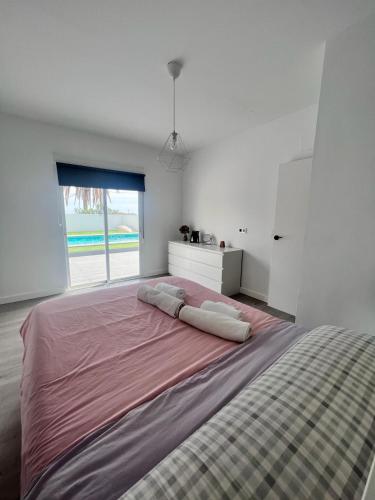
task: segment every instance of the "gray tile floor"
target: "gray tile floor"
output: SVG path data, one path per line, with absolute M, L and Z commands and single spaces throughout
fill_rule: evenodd
M 256 308 L 264 311 L 272 315 L 284 320 L 295 323 L 295 317 L 287 313 L 278 310 L 271 307 L 267 305 L 267 303 L 262 301 L 255 298 L 250 297 L 241 293 L 236 295 L 232 296 L 232 298 L 238 301 Z

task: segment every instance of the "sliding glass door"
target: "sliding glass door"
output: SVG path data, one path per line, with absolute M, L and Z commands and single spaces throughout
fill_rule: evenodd
M 82 188 L 71 186 L 63 186 L 64 198 L 66 234 L 66 243 L 68 255 L 70 283 L 71 287 L 83 286 L 108 282 L 139 276 L 139 192 L 115 189 L 89 188 Z
M 136 191 L 111 190 L 107 190 L 106 205 L 108 232 L 108 263 L 110 279 L 115 280 L 131 277 L 139 274 L 139 226 L 138 199 L 139 193 Z

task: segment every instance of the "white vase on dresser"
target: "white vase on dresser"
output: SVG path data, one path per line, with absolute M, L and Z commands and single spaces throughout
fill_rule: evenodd
M 168 270 L 171 275 L 182 277 L 198 283 L 217 292 L 229 296 L 240 292 L 242 257 L 242 250 L 234 248 L 221 248 L 217 246 L 185 242 L 181 241 L 168 241 Z

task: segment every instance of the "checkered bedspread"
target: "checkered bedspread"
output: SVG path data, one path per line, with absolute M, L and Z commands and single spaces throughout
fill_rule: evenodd
M 307 334 L 271 367 L 237 396 L 125 494 L 120 498 L 137 500 L 158 499 L 291 499 L 295 500 L 310 499 L 360 499 L 363 492 L 375 449 L 375 337 L 325 325 Z

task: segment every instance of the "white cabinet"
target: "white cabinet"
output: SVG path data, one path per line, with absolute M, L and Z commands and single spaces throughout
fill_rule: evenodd
M 168 244 L 168 268 L 171 275 L 182 277 L 198 283 L 217 292 L 230 296 L 240 292 L 242 256 L 242 250 L 233 248 L 222 248 L 215 246 L 177 241 L 170 241 Z

